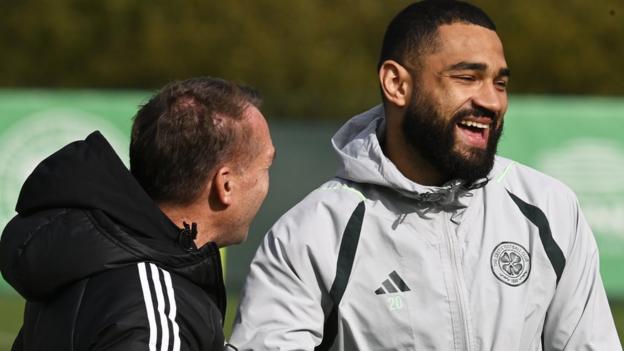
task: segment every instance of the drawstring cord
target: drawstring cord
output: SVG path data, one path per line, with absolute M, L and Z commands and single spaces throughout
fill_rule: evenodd
M 462 180 L 452 180 L 443 185 L 439 190 L 425 193 L 419 193 L 410 197 L 417 199 L 417 205 L 411 213 L 416 212 L 422 218 L 427 218 L 427 213 L 437 213 L 443 211 L 453 212 L 450 219 L 453 223 L 458 224 L 458 216 L 465 211 L 466 207 L 460 201 L 460 197 L 472 197 L 473 195 L 470 191 L 483 187 L 489 182 L 489 178 L 484 178 L 466 186 Z M 409 213 L 404 213 L 399 215 L 397 219 L 393 224 L 393 230 L 403 222 Z

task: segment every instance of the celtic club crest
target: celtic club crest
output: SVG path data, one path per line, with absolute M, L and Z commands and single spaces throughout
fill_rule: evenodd
M 530 256 L 526 249 L 517 243 L 511 242 L 500 242 L 493 251 L 491 257 L 491 268 L 493 273 L 499 280 L 508 285 L 513 286 L 517 286 L 523 284 L 529 276 L 531 268 Z

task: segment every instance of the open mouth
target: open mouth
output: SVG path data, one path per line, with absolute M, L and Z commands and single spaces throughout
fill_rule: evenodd
M 466 145 L 482 149 L 486 149 L 490 131 L 493 123 L 492 119 L 481 117 L 477 118 L 473 117 L 467 117 L 457 123 L 459 138 Z

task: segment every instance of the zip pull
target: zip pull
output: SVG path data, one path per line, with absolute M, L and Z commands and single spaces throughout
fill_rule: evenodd
M 178 243 L 181 248 L 187 252 L 191 252 L 197 250 L 194 241 L 197 236 L 197 225 L 194 221 L 190 226 L 187 222 L 183 222 L 184 229 L 181 230 L 178 239 Z

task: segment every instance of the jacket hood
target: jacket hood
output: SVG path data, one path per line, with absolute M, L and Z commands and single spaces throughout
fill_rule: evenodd
M 18 215 L 9 222 L 4 230 L 0 243 L 0 268 L 5 279 L 27 299 L 40 299 L 54 293 L 62 286 L 105 270 L 144 261 L 156 263 L 168 270 L 182 275 L 211 292 L 223 290 L 219 252 L 216 244 L 210 243 L 198 250 L 181 247 L 179 238 L 181 231 L 158 207 L 134 178 L 106 140 L 99 132 L 94 132 L 84 140 L 70 143 L 41 162 L 27 179 L 21 189 L 16 208 Z
M 396 167 L 392 161 L 386 157 L 381 147 L 380 138 L 383 134 L 385 129 L 385 113 L 382 105 L 378 105 L 352 118 L 341 127 L 332 139 L 332 144 L 339 157 L 339 166 L 336 176 L 353 182 L 383 186 L 394 190 L 405 196 L 429 203 L 448 204 L 456 203 L 457 199 L 472 189 L 481 186 L 486 180 L 467 187 L 459 180 L 452 180 L 441 186 L 425 186 L 412 181 L 404 176 Z
M 134 178 L 100 132 L 94 132 L 84 140 L 70 143 L 41 162 L 26 180 L 21 190 L 15 210 L 23 216 L 51 208 L 76 208 L 99 209 L 124 226 L 132 230 L 138 235 L 148 238 L 164 238 L 175 239 L 177 235 L 176 227 L 159 209 Z

